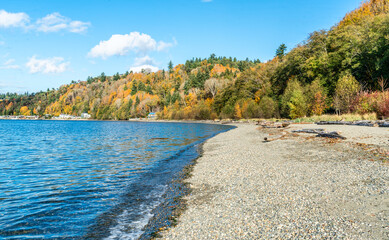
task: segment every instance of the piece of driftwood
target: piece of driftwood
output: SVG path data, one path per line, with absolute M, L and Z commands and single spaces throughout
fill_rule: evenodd
M 339 121 L 320 121 L 315 123 L 318 125 L 349 125 L 350 123 L 351 122 Z
M 291 132 L 296 133 L 303 133 L 316 134 L 324 132 L 324 129 L 302 129 L 298 130 L 294 130 Z
M 282 139 L 282 137 L 272 138 L 265 137 L 264 140 L 264 142 L 269 142 L 277 140 Z
M 302 133 L 317 134 L 316 137 L 324 137 L 331 138 L 342 139 L 346 139 L 346 137 L 342 136 L 337 132 L 325 132 L 324 129 L 303 129 L 299 130 L 295 130 L 291 132 L 296 133 Z
M 287 122 L 259 122 L 256 124 L 264 128 L 285 128 L 289 126 L 291 124 Z
M 378 123 L 377 123 L 379 127 L 389 127 L 389 122 L 380 122 Z
M 316 122 L 317 125 L 342 125 L 359 126 L 378 127 L 389 127 L 389 122 L 387 121 L 376 121 L 362 120 L 360 121 L 324 121 Z
M 319 133 L 315 136 L 317 137 L 321 137 L 332 138 L 345 140 L 347 138 L 343 136 L 342 136 L 337 132 L 322 132 L 320 133 Z

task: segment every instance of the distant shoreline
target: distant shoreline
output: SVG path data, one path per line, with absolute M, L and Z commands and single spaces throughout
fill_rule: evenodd
M 35 121 L 40 121 L 38 120 L 47 121 L 104 121 L 131 122 L 140 122 L 161 123 L 197 123 L 216 124 L 220 124 L 241 123 L 254 123 L 258 121 L 256 120 L 244 120 L 240 121 L 232 120 L 221 120 L 217 121 L 213 120 L 173 120 L 159 119 L 161 120 L 155 119 L 140 119 L 118 120 L 111 120 L 89 119 L 18 119 L 4 118 L 0 118 L 0 120 L 17 120 L 24 121 L 22 120 Z

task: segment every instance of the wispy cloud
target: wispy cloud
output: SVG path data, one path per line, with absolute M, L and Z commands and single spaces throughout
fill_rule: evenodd
M 63 16 L 59 13 L 55 13 L 49 14 L 46 16 L 36 21 L 36 27 L 37 31 L 46 32 L 57 32 L 62 30 L 77 33 L 85 32 L 90 25 L 90 23 L 88 22 L 77 21 L 73 21 L 69 18 Z
M 65 72 L 70 64 L 70 62 L 64 62 L 64 58 L 60 57 L 55 57 L 43 59 L 37 59 L 36 56 L 32 56 L 26 64 L 26 66 L 29 70 L 30 73 L 42 73 L 46 74 L 51 73 L 60 73 Z
M 166 50 L 170 48 L 174 45 L 173 43 L 169 43 L 161 41 L 158 42 L 157 50 L 160 51 Z
M 212 2 L 214 0 L 200 0 L 203 2 Z
M 146 56 L 138 58 L 135 58 L 134 66 L 135 64 L 135 66 L 146 65 L 156 65 L 154 59 L 150 57 L 147 54 Z
M 0 90 L 3 92 L 14 92 L 21 93 L 25 92 L 27 88 L 21 83 L 20 82 L 16 82 L 16 85 L 14 79 L 13 81 L 8 81 L 7 83 L 1 82 L 0 83 Z M 14 82 L 14 84 L 9 84 L 9 82 Z
M 15 64 L 14 65 L 15 59 L 9 59 L 7 60 L 2 64 L 4 65 L 0 65 L 0 69 L 19 69 L 20 67 L 19 65 Z
M 121 56 L 126 55 L 132 52 L 145 54 L 151 51 L 160 51 L 165 50 L 173 46 L 173 43 L 168 43 L 161 41 L 158 42 L 151 37 L 150 35 L 142 33 L 136 32 L 132 32 L 129 34 L 123 34 L 125 35 L 118 34 L 112 35 L 111 38 L 105 41 L 100 41 L 100 43 L 91 49 L 87 56 L 92 57 L 99 57 L 103 59 L 113 56 Z
M 63 16 L 57 12 L 49 14 L 44 17 L 40 18 L 33 23 L 30 23 L 30 18 L 28 14 L 23 12 L 15 13 L 11 13 L 4 10 L 0 10 L 0 28 L 5 28 L 18 27 L 30 30 L 33 30 L 41 32 L 53 32 L 66 31 L 74 33 L 81 33 L 86 31 L 91 24 L 89 22 L 85 22 L 71 19 L 67 17 Z

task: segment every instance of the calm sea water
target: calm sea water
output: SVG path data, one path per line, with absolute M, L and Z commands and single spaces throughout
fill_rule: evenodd
M 215 134 L 231 129 L 227 126 L 201 124 L 167 123 L 116 122 L 104 121 L 22 121 L 0 120 L 0 239 L 136 239 L 143 233 L 142 229 L 153 215 L 151 211 L 163 201 L 162 197 L 171 179 L 198 155 L 197 145 Z

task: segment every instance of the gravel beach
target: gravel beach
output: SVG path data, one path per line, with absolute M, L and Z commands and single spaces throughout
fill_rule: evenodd
M 329 238 L 334 239 L 389 239 L 389 177 L 388 150 L 389 129 L 383 128 L 339 126 L 293 125 L 286 129 L 258 129 L 258 126 L 249 124 L 237 124 L 237 128 L 218 135 L 204 143 L 204 154 L 198 160 L 188 181 L 193 191 L 187 198 L 188 206 L 178 220 L 178 225 L 161 233 L 164 239 L 288 239 L 292 238 L 317 239 Z M 315 137 L 311 134 L 292 134 L 290 130 L 303 128 L 323 128 L 330 131 L 340 131 L 348 140 L 338 141 Z M 271 137 L 277 140 L 264 142 L 264 137 Z

